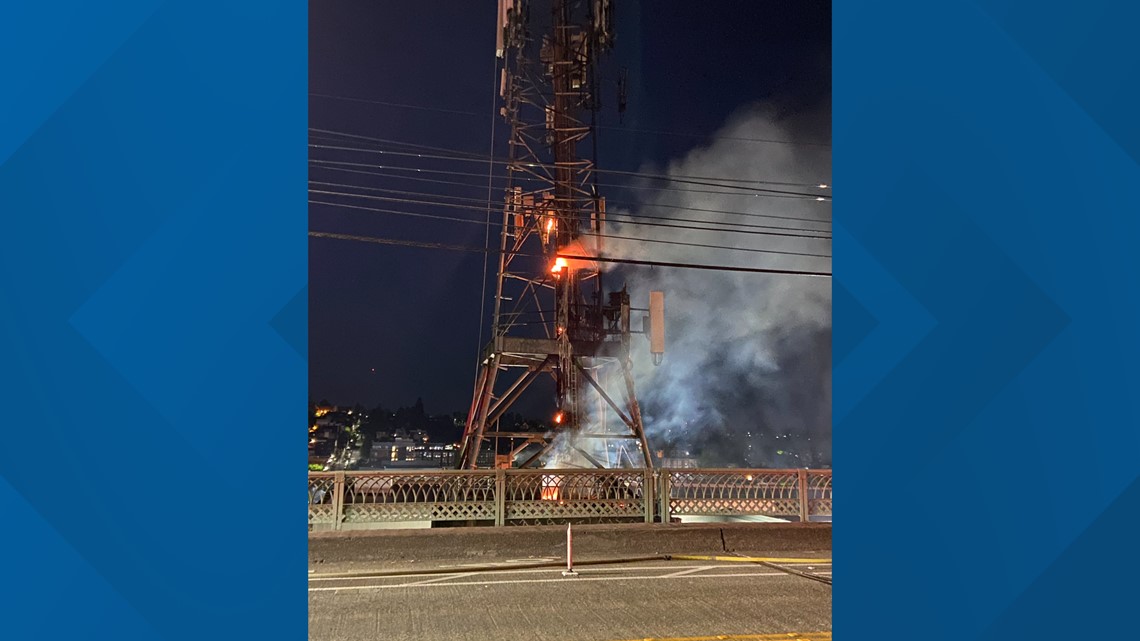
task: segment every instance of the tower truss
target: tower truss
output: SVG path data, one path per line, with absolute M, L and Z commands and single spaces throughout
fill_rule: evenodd
M 613 46 L 611 0 L 549 0 L 549 13 L 534 11 L 529 0 L 500 0 L 496 49 L 500 66 L 500 114 L 510 127 L 491 337 L 483 352 L 457 464 L 470 469 L 493 460 L 496 466 L 532 467 L 544 461 L 560 466 L 651 467 L 652 463 L 634 387 L 630 357 L 633 311 L 627 289 L 605 293 L 600 265 L 591 258 L 604 252 L 605 204 L 595 182 L 594 122 L 599 104 L 596 57 Z M 543 375 L 553 377 L 555 391 L 550 430 L 541 433 L 500 430 L 500 419 Z

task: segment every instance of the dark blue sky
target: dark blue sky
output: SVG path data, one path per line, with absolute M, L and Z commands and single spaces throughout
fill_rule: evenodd
M 830 100 L 830 2 L 637 2 L 617 0 L 617 46 L 604 67 L 612 81 L 619 66 L 628 68 L 630 88 L 625 127 L 687 133 L 695 136 L 656 135 L 604 129 L 599 136 L 599 165 L 604 168 L 637 170 L 645 163 L 663 163 L 703 143 L 737 108 L 759 100 L 775 101 L 789 114 L 818 109 Z M 430 413 L 464 410 L 469 401 L 478 345 L 482 257 L 477 254 L 310 239 L 310 396 L 342 403 L 409 405 L 422 396 Z M 495 1 L 375 2 L 327 0 L 310 4 L 310 91 L 315 94 L 428 107 L 413 109 L 311 95 L 309 127 L 485 154 L 490 140 Z M 310 229 L 482 247 L 483 227 L 326 206 L 310 206 Z M 311 157 L 338 161 L 464 171 L 484 176 L 419 175 L 471 183 L 466 187 L 310 168 L 311 181 L 486 199 L 486 164 L 437 162 L 314 148 Z M 478 212 L 312 194 L 312 199 L 479 219 Z M 611 84 L 599 122 L 617 126 L 616 100 Z M 495 138 L 501 143 L 508 133 L 500 119 Z M 325 139 L 310 139 L 313 144 L 337 145 Z M 325 185 L 311 189 L 346 191 Z M 545 3 L 533 0 L 534 12 Z

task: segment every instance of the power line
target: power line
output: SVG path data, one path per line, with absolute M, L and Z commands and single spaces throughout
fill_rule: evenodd
M 323 238 L 341 240 L 348 240 L 386 245 L 415 247 L 433 249 L 440 249 L 478 253 L 490 253 L 499 251 L 475 247 L 403 240 L 378 237 L 309 231 L 308 236 L 316 238 Z
M 334 136 L 339 136 L 367 142 L 410 147 L 461 155 L 478 160 L 482 160 L 487 156 L 473 152 L 468 152 L 451 148 L 439 147 L 388 139 L 377 138 L 344 132 L 309 127 L 309 132 L 317 132 L 321 134 L 333 134 L 333 136 L 311 136 L 331 140 L 339 140 Z M 489 160 L 493 160 L 493 156 Z
M 750 228 L 811 232 L 830 234 L 829 230 L 825 229 L 762 225 L 738 222 L 658 216 L 636 213 L 625 213 L 611 212 L 607 215 L 670 221 L 691 222 Z M 751 217 L 788 219 L 805 222 L 812 222 L 830 225 L 830 221 L 819 219 L 808 219 L 762 215 L 724 210 L 708 209 L 665 204 L 647 204 L 642 206 L 649 208 L 657 207 L 694 212 L 716 213 Z M 310 180 L 310 183 L 409 195 L 427 196 L 472 202 L 484 202 L 480 199 L 442 194 L 390 189 L 370 186 L 323 182 Z M 371 172 L 331 167 L 327 169 L 401 179 L 417 180 L 413 177 L 395 176 Z M 476 188 L 483 186 L 460 182 L 430 179 L 417 179 L 429 182 Z M 611 200 L 607 198 L 606 203 L 621 206 L 638 206 L 627 202 Z
M 630 190 L 713 194 L 742 197 L 808 200 L 800 196 L 763 193 L 743 193 L 736 191 L 696 189 L 667 186 L 637 185 L 622 185 L 611 183 L 598 183 L 596 186 Z M 360 167 L 419 173 L 428 173 L 440 175 L 450 175 L 482 178 L 484 174 L 451 170 L 407 167 L 396 165 L 383 165 L 345 161 L 339 161 L 310 158 L 309 163 L 326 169 L 325 165 Z M 769 215 L 747 214 L 747 215 L 805 221 L 816 220 L 797 217 L 790 217 Z M 536 182 L 546 184 L 548 181 L 522 176 L 512 178 L 517 182 Z M 809 200 L 822 200 L 830 202 L 830 198 L 813 197 Z M 388 176 L 388 174 L 374 174 L 381 176 Z M 505 175 L 497 178 L 506 179 Z
M 458 203 L 436 202 L 405 198 L 372 195 L 370 194 L 357 194 L 309 188 L 309 194 L 315 194 L 359 198 L 389 202 L 419 205 L 425 205 L 479 211 L 485 211 L 486 208 Z M 458 219 L 467 222 L 472 222 L 482 224 L 480 221 L 469 219 Z
M 699 269 L 773 274 L 788 275 L 798 275 L 816 277 L 832 277 L 831 272 L 795 270 L 768 268 L 756 268 L 686 263 L 625 259 L 602 257 L 592 257 L 592 261 L 645 266 L 654 266 L 693 269 Z M 576 257 L 567 255 L 562 257 L 567 259 Z
M 366 199 L 417 205 L 423 205 L 454 208 L 467 210 L 484 211 L 483 207 L 458 203 L 439 202 L 364 194 L 357 194 L 325 190 L 309 189 L 310 193 L 324 195 Z M 633 237 L 611 234 L 600 234 L 592 232 L 579 232 L 579 235 L 657 243 L 693 246 L 720 249 L 733 249 L 741 251 L 755 251 L 765 253 L 777 253 L 817 257 L 828 257 L 812 253 L 808 253 L 728 247 L 723 246 Z M 826 237 L 745 230 L 710 229 L 691 226 L 672 225 L 659 223 L 643 223 L 635 221 L 624 221 L 624 224 L 668 227 L 717 232 L 740 233 L 779 236 L 786 236 L 830 240 Z M 425 218 L 431 218 L 476 224 L 484 224 L 479 221 L 466 218 L 450 217 L 413 213 L 407 215 Z M 385 213 L 403 213 L 397 210 L 376 210 Z M 314 204 L 336 205 L 334 203 L 316 202 Z M 355 209 L 367 209 L 356 205 Z
M 669 180 L 684 179 L 781 186 L 818 187 L 822 189 L 828 189 L 827 183 L 760 180 L 754 179 L 743 179 L 672 174 L 668 175 L 629 171 L 594 168 L 593 172 L 603 174 L 627 175 L 652 179 Z M 403 146 L 443 152 L 479 160 L 483 159 L 483 155 L 472 152 L 450 148 L 425 145 L 390 139 L 373 137 L 331 130 L 311 128 L 309 130 L 327 134 L 333 134 L 357 140 L 362 140 L 377 145 L 388 145 Z M 337 140 L 330 136 L 319 136 L 325 139 Z M 544 165 L 550 167 L 555 167 L 555 165 Z
M 753 267 L 744 267 L 697 263 L 680 263 L 613 258 L 607 257 L 595 257 L 588 259 L 593 261 L 644 266 L 656 266 L 674 268 L 756 273 L 779 275 L 798 275 L 816 277 L 830 277 L 831 273 L 827 272 Z M 328 232 L 311 231 L 307 233 L 310 237 L 361 242 L 392 246 L 399 246 L 479 253 L 500 253 L 499 250 L 458 245 L 424 242 L 378 237 L 334 233 Z M 544 256 L 516 253 L 517 256 L 544 258 Z M 564 255 L 563 258 L 574 259 L 582 259 L 581 256 Z
M 491 90 L 491 104 L 492 120 L 489 144 L 487 180 L 486 217 L 484 246 L 485 250 L 490 248 L 490 238 L 493 190 L 495 138 L 495 132 L 497 119 L 493 118 L 497 99 L 498 63 L 496 59 L 493 68 Z M 479 356 L 483 346 L 482 339 L 485 321 L 487 280 L 489 253 L 484 253 L 483 258 L 480 300 L 480 316 L 477 340 L 475 376 L 477 381 L 479 373 Z
M 654 180 L 659 180 L 677 183 L 733 189 L 750 192 L 796 196 L 823 201 L 831 200 L 831 197 L 808 193 L 720 183 L 709 180 L 699 180 L 614 170 L 603 170 L 594 168 L 590 171 L 604 174 L 609 173 Z M 310 148 L 368 153 L 425 159 L 447 160 L 482 163 L 487 161 L 482 159 L 463 156 L 433 154 L 332 145 L 324 145 L 309 143 Z M 565 169 L 554 164 L 535 162 L 520 162 L 519 166 L 531 168 Z M 507 160 L 498 159 L 494 163 L 510 167 L 514 164 Z
M 370 171 L 343 168 L 341 167 L 325 166 L 317 164 L 316 168 L 332 171 L 336 171 L 389 178 L 418 181 L 438 184 L 442 184 L 483 189 L 483 185 L 451 180 L 434 179 L 411 176 L 406 176 Z M 500 175 L 495 178 L 505 178 Z
M 832 225 L 830 220 L 770 214 L 758 214 L 725 210 L 683 206 L 663 203 L 641 205 L 647 208 L 662 208 L 701 213 L 713 213 L 751 218 L 794 221 L 801 223 L 813 223 L 823 225 Z M 731 221 L 719 221 L 652 216 L 647 214 L 617 213 L 616 215 L 638 218 L 695 222 L 717 225 L 806 232 L 830 233 L 829 229 L 809 227 L 792 227 L 777 225 L 760 225 Z M 438 184 L 446 184 L 467 187 L 481 188 L 481 186 L 462 182 L 396 175 L 337 167 L 317 167 L 328 170 L 375 176 L 386 178 L 413 180 Z M 353 187 L 378 191 L 419 195 L 429 195 L 422 192 L 395 190 L 353 185 Z M 624 205 L 632 207 L 638 206 L 631 203 L 607 199 L 608 203 L 620 206 Z M 434 196 L 456 200 L 464 199 L 463 197 L 440 194 L 429 194 Z
M 393 107 L 453 114 L 461 115 L 484 116 L 484 114 L 468 111 L 446 109 L 442 108 L 381 101 L 367 99 L 348 97 L 320 93 L 310 92 L 309 96 L 341 100 L 346 101 L 372 104 Z
M 726 140 L 759 143 L 777 144 L 795 146 L 817 147 L 831 150 L 831 144 L 811 141 L 795 141 L 765 138 L 716 135 L 704 135 L 691 133 L 610 125 L 598 125 L 598 128 L 627 133 L 674 136 L 714 140 Z
M 594 125 L 598 128 L 629 133 L 656 135 L 665 135 L 713 140 L 730 140 L 759 143 L 817 147 L 831 149 L 831 144 L 827 143 L 807 141 L 794 141 L 768 138 L 710 135 L 654 129 L 645 129 L 632 127 L 609 125 Z M 482 117 L 486 115 L 471 111 L 456 110 L 425 106 L 365 99 L 310 92 L 310 96 L 390 107 Z
M 310 179 L 308 184 L 332 187 L 337 187 L 355 189 L 360 189 L 388 193 L 446 199 L 477 203 L 485 203 L 485 199 L 450 195 L 448 194 L 402 190 L 351 184 L 312 180 Z M 470 185 L 473 187 L 479 187 L 481 186 Z
M 672 228 L 711 232 L 733 233 L 825 240 L 830 240 L 830 236 L 796 233 L 792 230 L 786 231 L 764 231 L 749 229 L 729 229 L 692 225 L 675 224 L 678 222 L 699 222 L 697 223 L 735 225 L 740 223 L 721 223 L 692 219 L 659 217 L 643 215 L 607 213 L 607 219 L 617 223 L 643 226 Z M 431 194 L 353 185 L 315 181 L 308 181 L 312 184 L 323 186 L 363 189 L 375 191 L 426 196 L 436 196 Z M 392 198 L 398 202 L 444 206 L 457 206 L 452 203 L 433 201 L 419 201 Z M 457 196 L 439 195 L 436 197 L 471 202 L 482 202 L 477 199 Z M 369 195 L 311 190 L 315 193 L 367 197 Z M 677 222 L 641 222 L 639 218 Z M 482 211 L 485 208 L 472 205 L 463 208 Z M 827 230 L 803 230 L 826 234 Z M 773 229 L 787 229 L 777 227 Z
M 484 225 L 482 221 L 464 218 L 414 212 L 410 212 L 402 210 L 368 207 L 343 203 L 337 203 L 322 201 L 308 200 L 309 204 L 322 205 L 327 206 L 389 214 L 451 222 L 458 222 Z
M 645 238 L 636 238 L 627 236 L 586 232 L 579 232 L 578 236 L 587 236 L 650 243 L 744 252 L 799 256 L 831 259 L 831 255 L 806 252 L 798 252 L 782 250 L 737 247 L 705 243 Z M 377 209 L 318 201 L 308 201 L 313 204 L 332 206 L 344 206 L 348 208 L 362 210 L 371 210 L 384 213 L 475 224 L 484 224 L 480 221 L 468 218 L 450 217 L 385 209 Z M 379 200 L 416 203 L 416 201 L 358 194 L 350 194 L 320 190 L 310 190 L 310 193 L 315 193 L 327 195 L 377 199 Z M 470 208 L 465 205 L 445 203 L 437 203 L 437 205 L 461 208 Z

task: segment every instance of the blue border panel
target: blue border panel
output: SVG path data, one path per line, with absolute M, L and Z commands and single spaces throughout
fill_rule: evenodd
M 306 4 L 301 2 L 162 2 L 153 0 L 95 3 L 66 0 L 54 3 L 7 3 L 0 26 L 4 115 L 0 125 L 0 396 L 4 426 L 0 457 L 0 519 L 6 541 L 2 614 L 5 638 L 302 639 L 306 634 L 306 528 L 301 505 L 306 453 L 295 435 L 306 416 Z
M 1128 596 L 1140 564 L 1133 553 L 1140 512 L 1140 412 L 1135 401 L 1140 384 L 1140 252 L 1140 126 L 1140 49 L 1134 43 L 1140 5 L 1120 0 L 1071 3 L 1018 0 L 980 0 L 973 2 L 837 2 L 835 9 L 835 289 L 836 346 L 834 431 L 840 496 L 834 534 L 838 579 L 834 602 L 835 632 L 849 638 L 996 639 L 1068 639 L 1089 635 L 1140 636 Z

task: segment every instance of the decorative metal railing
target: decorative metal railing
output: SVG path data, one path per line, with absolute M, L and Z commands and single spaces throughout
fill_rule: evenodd
M 803 521 L 831 517 L 831 474 L 829 470 L 668 469 L 562 470 L 499 469 L 487 470 L 326 472 L 309 474 L 309 529 L 353 529 L 381 523 L 420 521 L 488 522 L 496 525 L 596 521 L 620 521 L 667 522 L 678 516 L 767 516 Z
M 503 470 L 505 479 L 505 521 L 539 522 L 572 519 L 608 520 L 613 519 L 643 519 L 652 523 L 652 497 L 646 497 L 653 480 L 642 470 L 520 470 Z

